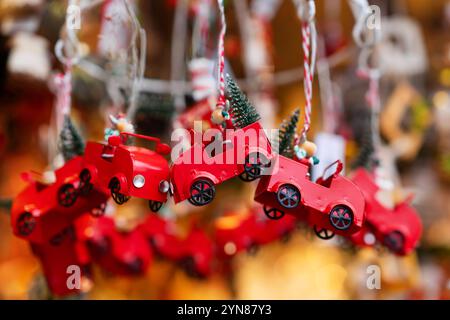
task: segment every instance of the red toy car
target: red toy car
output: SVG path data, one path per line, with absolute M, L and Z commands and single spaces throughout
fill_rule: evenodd
M 211 271 L 211 263 L 213 255 L 213 245 L 211 241 L 202 230 L 195 227 L 189 231 L 187 237 L 183 238 L 179 237 L 176 233 L 176 228 L 174 224 L 157 216 L 151 215 L 147 219 L 140 227 L 142 232 L 147 238 L 152 247 L 157 254 L 167 259 L 175 262 L 181 265 L 189 275 L 197 277 L 205 277 L 209 275 Z
M 77 232 L 79 241 L 83 243 L 92 260 L 106 270 L 114 274 L 121 275 L 140 275 L 146 272 L 152 260 L 152 252 L 144 235 L 137 229 L 127 232 L 122 232 L 117 229 L 114 220 L 109 217 L 104 216 L 97 219 L 87 218 L 77 225 L 78 229 Z
M 169 177 L 169 166 L 167 160 L 162 156 L 170 153 L 170 147 L 160 142 L 158 138 L 129 133 L 121 133 L 121 136 L 113 136 L 109 138 L 107 144 L 102 143 L 90 142 L 87 144 L 84 157 L 84 169 L 81 173 L 82 180 L 86 186 L 93 185 L 101 187 L 99 188 L 109 189 L 112 197 L 116 203 L 121 204 L 125 203 L 132 196 L 148 199 L 150 208 L 153 212 L 157 212 L 167 199 L 167 194 L 170 188 Z M 143 147 L 129 146 L 121 144 L 129 136 L 146 140 L 156 143 L 156 152 Z
M 198 206 L 206 205 L 213 201 L 215 194 L 215 186 L 227 180 L 240 175 L 243 180 L 248 181 L 253 181 L 261 176 L 261 170 L 262 166 L 267 165 L 271 155 L 271 146 L 263 129 L 260 124 L 256 122 L 242 129 L 232 130 L 227 130 L 226 140 L 222 142 L 223 152 L 216 154 L 214 149 L 209 150 L 209 148 L 201 144 L 195 144 L 181 155 L 173 164 L 171 174 L 174 191 L 174 197 L 175 203 L 188 199 L 191 204 Z
M 365 227 L 359 232 L 351 236 L 350 239 L 354 244 L 361 245 L 373 245 L 373 237 L 393 252 L 399 255 L 406 255 L 415 249 L 420 239 L 422 231 L 422 224 L 420 218 L 415 210 L 409 203 L 409 199 L 401 202 L 391 209 L 386 207 L 377 200 L 376 196 L 380 189 L 376 183 L 374 175 L 364 169 L 357 169 L 354 173 L 352 180 L 363 192 L 366 202 L 366 218 Z
M 287 239 L 296 226 L 296 219 L 292 216 L 287 216 L 285 219 L 277 221 L 269 219 L 258 211 L 254 209 L 247 215 L 225 215 L 216 220 L 215 227 L 215 241 L 219 256 L 223 258 L 228 258 L 233 256 L 240 252 L 245 251 L 251 252 L 261 245 L 267 244 L 279 240 Z
M 82 157 L 76 157 L 69 161 L 62 167 L 55 171 L 56 182 L 49 184 L 41 182 L 42 175 L 35 173 L 27 173 L 22 175 L 22 178 L 28 182 L 28 186 L 14 199 L 11 214 L 11 221 L 14 233 L 18 236 L 32 242 L 41 243 L 46 243 L 53 237 L 72 224 L 75 219 L 84 213 L 101 208 L 110 196 L 97 188 L 93 188 L 89 194 L 84 193 L 83 184 L 79 176 L 82 167 L 83 161 Z
M 272 160 L 277 171 L 270 175 L 263 176 L 259 182 L 255 195 L 255 200 L 264 205 L 264 210 L 267 216 L 272 219 L 280 219 L 286 213 L 293 214 L 300 220 L 306 221 L 313 226 L 316 233 L 323 238 L 329 238 L 336 233 L 346 235 L 357 232 L 362 226 L 364 219 L 364 197 L 358 187 L 351 181 L 339 174 L 344 167 L 339 160 L 332 165 L 337 165 L 336 171 L 327 178 L 323 176 L 315 182 L 310 180 L 309 165 L 299 161 L 292 160 L 277 154 Z M 325 171 L 331 168 L 330 165 Z

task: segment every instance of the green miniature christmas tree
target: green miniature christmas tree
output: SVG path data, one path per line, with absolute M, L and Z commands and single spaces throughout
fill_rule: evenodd
M 62 154 L 65 161 L 69 161 L 71 159 L 84 153 L 84 149 L 85 147 L 83 139 L 76 128 L 73 124 L 70 116 L 66 115 L 64 119 L 63 127 L 60 133 L 60 138 L 59 149 Z
M 227 75 L 226 80 L 227 84 L 228 98 L 230 102 L 230 113 L 233 124 L 236 128 L 243 128 L 259 120 L 260 120 L 260 116 L 253 105 L 251 104 L 235 82 L 230 75 Z
M 279 131 L 279 141 L 278 145 L 279 149 L 279 154 L 289 158 L 293 158 L 294 154 L 294 142 L 297 126 L 299 120 L 300 110 L 296 109 L 292 114 L 289 119 L 285 120 L 282 124 Z

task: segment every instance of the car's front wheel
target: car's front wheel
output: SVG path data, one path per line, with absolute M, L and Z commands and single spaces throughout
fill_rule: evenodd
M 198 179 L 191 185 L 189 202 L 196 206 L 203 206 L 208 204 L 212 202 L 215 196 L 215 187 L 212 182 L 206 179 Z

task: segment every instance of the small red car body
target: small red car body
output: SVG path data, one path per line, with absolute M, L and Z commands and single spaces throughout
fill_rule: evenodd
M 407 199 L 399 203 L 392 208 L 385 207 L 376 197 L 377 194 L 380 189 L 376 183 L 374 174 L 371 173 L 364 169 L 357 169 L 353 175 L 352 180 L 363 192 L 366 202 L 366 220 L 364 228 L 359 232 L 351 236 L 350 239 L 356 245 L 368 246 L 373 245 L 371 234 L 380 243 L 384 245 L 391 251 L 399 255 L 404 255 L 408 254 L 416 248 L 420 239 L 422 231 L 422 223 L 419 216 L 413 207 L 409 203 L 411 199 Z
M 250 251 L 262 245 L 276 241 L 286 239 L 296 227 L 296 219 L 292 216 L 288 216 L 284 219 L 276 221 L 269 219 L 256 207 L 247 215 L 226 215 L 221 217 L 216 220 L 214 232 L 215 236 L 215 241 L 219 257 L 224 258 L 232 257 L 242 251 Z
M 22 175 L 22 178 L 28 182 L 28 186 L 14 199 L 11 212 L 11 221 L 14 234 L 31 242 L 40 243 L 46 243 L 64 229 L 71 225 L 75 219 L 84 213 L 92 211 L 102 207 L 110 196 L 101 189 L 95 188 L 91 189 L 89 194 L 82 193 L 82 184 L 79 175 L 81 171 L 83 163 L 82 157 L 76 157 L 66 163 L 60 168 L 55 171 L 56 182 L 48 184 L 39 181 L 40 175 L 36 173 L 27 173 Z
M 211 271 L 211 264 L 213 256 L 213 246 L 212 242 L 208 237 L 203 230 L 195 227 L 191 229 L 186 237 L 182 238 L 176 232 L 176 226 L 171 222 L 154 215 L 150 215 L 144 223 L 140 227 L 141 231 L 146 237 L 149 243 L 152 247 L 155 253 L 168 260 L 173 261 L 181 265 L 189 275 L 196 276 L 205 277 L 209 275 Z
M 174 196 L 175 204 L 188 199 L 190 203 L 199 206 L 208 204 L 215 198 L 215 186 L 234 177 L 241 175 L 242 179 L 246 181 L 251 181 L 259 177 L 261 173 L 260 167 L 270 159 L 271 155 L 271 146 L 263 129 L 260 124 L 256 122 L 242 129 L 231 130 L 226 130 L 226 136 L 222 142 L 223 152 L 216 154 L 211 150 L 214 148 L 208 148 L 211 144 L 207 146 L 197 143 L 180 155 L 174 162 L 172 169 L 171 176 L 174 192 Z
M 264 205 L 266 214 L 273 219 L 279 219 L 286 213 L 292 214 L 302 221 L 306 221 L 317 230 L 327 230 L 338 234 L 347 235 L 357 232 L 362 227 L 364 219 L 364 209 L 365 203 L 363 195 L 357 186 L 352 181 L 339 174 L 342 170 L 342 163 L 337 160 L 337 170 L 327 178 L 320 177 L 316 182 L 310 181 L 309 165 L 299 161 L 292 160 L 281 155 L 277 155 L 272 158 L 274 170 L 271 175 L 265 175 L 260 180 L 255 195 L 255 200 Z
M 159 210 L 164 202 L 166 202 L 168 193 L 170 188 L 169 178 L 170 178 L 168 161 L 162 156 L 170 153 L 170 147 L 162 143 L 156 138 L 130 133 L 122 133 L 121 136 L 114 136 L 110 137 L 107 144 L 94 142 L 88 142 L 85 151 L 83 177 L 88 181 L 96 186 L 105 189 L 109 189 L 114 200 L 119 204 L 123 204 L 128 200 L 130 196 L 137 197 L 149 200 L 150 209 L 155 212 Z M 130 136 L 142 139 L 156 143 L 156 150 L 154 151 L 141 147 L 123 145 L 121 141 Z
M 84 221 L 77 225 L 78 229 L 77 232 L 79 240 L 85 248 L 86 252 L 94 262 L 109 272 L 118 275 L 141 275 L 145 273 L 149 267 L 152 261 L 152 252 L 144 235 L 137 229 L 127 232 L 122 232 L 116 228 L 114 220 L 109 217 L 104 216 L 99 218 L 83 217 Z

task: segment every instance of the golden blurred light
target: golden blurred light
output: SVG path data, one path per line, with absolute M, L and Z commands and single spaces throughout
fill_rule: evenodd
M 445 68 L 441 70 L 439 75 L 440 83 L 445 86 L 450 87 L 450 68 Z
M 449 105 L 450 99 L 449 94 L 445 91 L 439 91 L 435 93 L 433 97 L 433 103 L 435 107 L 439 108 L 443 108 Z
M 232 242 L 227 242 L 224 247 L 224 251 L 227 255 L 231 255 L 230 256 L 235 254 L 237 250 L 236 245 Z

